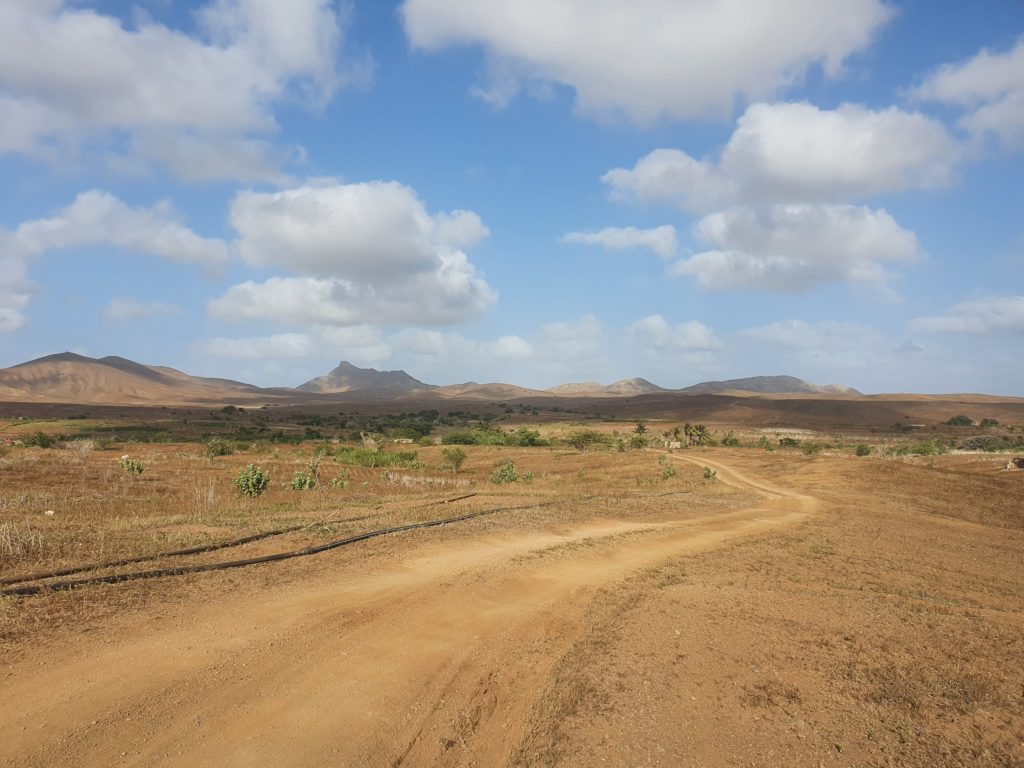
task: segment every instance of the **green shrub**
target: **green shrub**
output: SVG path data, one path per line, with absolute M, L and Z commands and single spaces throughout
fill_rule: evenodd
M 608 444 L 608 440 L 607 436 L 600 432 L 594 430 L 580 429 L 570 433 L 563 438 L 564 443 L 581 452 L 585 451 L 591 446 Z
M 779 440 L 780 447 L 787 448 L 796 448 L 800 446 L 800 441 L 794 438 L 788 437 L 784 437 Z
M 457 473 L 468 456 L 467 452 L 461 448 L 457 447 L 448 447 L 442 449 L 442 456 L 444 461 L 443 468 L 450 469 L 454 472 Z
M 629 443 L 630 447 L 634 449 L 643 449 L 648 447 L 648 440 L 641 434 L 635 434 L 630 438 Z
M 729 447 L 739 447 L 741 444 L 739 439 L 731 432 L 729 432 L 722 438 L 721 445 Z
M 145 471 L 145 467 L 141 461 L 126 454 L 119 459 L 119 465 L 132 479 L 136 479 Z
M 519 479 L 518 472 L 515 463 L 510 459 L 508 459 L 494 469 L 490 476 L 490 481 L 495 484 L 514 483 Z
M 959 415 L 952 417 L 943 423 L 944 425 L 953 426 L 960 426 L 967 427 L 974 426 L 975 422 L 969 417 L 965 415 Z
M 441 441 L 443 445 L 475 445 L 480 444 L 479 435 L 477 432 L 470 430 L 458 430 L 450 433 L 442 437 Z
M 717 478 L 717 472 L 713 470 L 708 466 L 704 466 L 703 471 L 703 478 L 707 481 L 713 480 Z
M 872 450 L 871 446 L 865 444 L 861 444 L 856 447 L 856 455 L 860 457 L 867 456 L 871 454 Z
M 759 439 L 759 446 L 763 449 L 768 452 L 773 452 L 774 448 L 769 440 L 766 436 L 762 435 Z
M 336 477 L 331 480 L 328 485 L 332 488 L 345 488 L 349 486 L 350 478 L 348 470 L 343 468 Z
M 270 482 L 270 475 L 257 465 L 250 463 L 243 469 L 239 473 L 234 482 L 235 485 L 242 494 L 251 497 L 258 497 L 266 490 Z
M 203 451 L 204 455 L 207 459 L 212 459 L 216 457 L 234 454 L 234 450 L 230 443 L 221 437 L 212 437 L 204 443 Z
M 995 427 L 999 425 L 999 420 L 992 418 L 985 418 L 980 421 L 980 426 L 986 428 Z
M 40 431 L 32 435 L 22 438 L 21 442 L 26 446 L 33 446 L 47 449 L 55 447 L 58 442 L 58 437 L 50 434 L 44 433 Z
M 418 460 L 416 451 L 399 451 L 393 452 L 368 448 L 354 448 L 346 447 L 338 450 L 336 455 L 339 460 L 345 463 L 375 468 L 388 467 L 415 468 L 423 466 Z
M 661 475 L 663 479 L 668 479 L 677 475 L 677 471 L 675 466 L 671 464 L 671 463 L 666 455 L 660 455 L 658 461 L 662 468 Z
M 804 454 L 809 455 L 816 455 L 822 453 L 823 446 L 817 443 L 810 442 L 803 444 L 802 450 Z

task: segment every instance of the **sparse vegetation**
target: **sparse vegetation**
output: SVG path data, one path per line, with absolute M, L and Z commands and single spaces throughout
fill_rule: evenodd
M 855 452 L 858 457 L 864 457 L 870 455 L 872 452 L 872 447 L 866 444 L 860 444 L 856 447 Z
M 704 465 L 703 470 L 703 477 L 705 481 L 711 481 L 717 479 L 717 472 L 709 467 Z

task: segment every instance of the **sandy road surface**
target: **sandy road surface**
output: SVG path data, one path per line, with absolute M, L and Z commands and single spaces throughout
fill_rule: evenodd
M 729 540 L 774 530 L 803 521 L 814 511 L 815 501 L 711 461 L 700 461 L 715 468 L 724 482 L 756 490 L 763 500 L 753 509 L 677 522 L 608 521 L 537 533 L 464 537 L 442 545 L 410 543 L 399 558 L 358 577 L 342 580 L 325 577 L 259 593 L 226 594 L 177 617 L 99 633 L 61 651 L 25 655 L 0 670 L 1 763 L 20 766 L 97 765 L 280 766 L 496 765 L 529 761 L 522 748 L 536 726 L 537 700 L 558 661 L 585 628 L 587 607 L 600 587 L 681 554 L 710 550 Z

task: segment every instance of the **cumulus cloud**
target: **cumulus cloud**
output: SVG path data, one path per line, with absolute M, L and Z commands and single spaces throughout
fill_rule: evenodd
M 13 0 L 0 4 L 0 108 L 5 116 L 0 132 L 0 151 L 17 152 L 54 161 L 87 144 L 110 142 L 126 137 L 134 150 L 185 176 L 212 176 L 215 170 L 230 178 L 263 179 L 273 175 L 273 161 L 262 144 L 244 142 L 254 134 L 271 134 L 277 127 L 272 108 L 278 103 L 301 101 L 315 106 L 328 102 L 338 88 L 364 72 L 365 64 L 346 69 L 338 61 L 348 14 L 348 2 L 339 7 L 330 0 L 294 0 L 286 4 L 267 0 L 214 0 L 198 10 L 195 34 L 170 28 L 138 13 L 131 27 L 112 16 L 60 0 Z M 189 140 L 198 154 L 211 145 L 232 147 L 234 156 L 202 171 L 196 155 L 189 152 Z M 174 136 L 186 137 L 185 143 L 174 145 Z
M 71 204 L 48 217 L 24 222 L 12 231 L 0 231 L 0 330 L 16 330 L 24 324 L 23 310 L 31 292 L 26 279 L 26 263 L 48 251 L 97 246 L 112 246 L 136 253 L 156 256 L 176 261 L 197 263 L 209 267 L 222 265 L 229 259 L 230 249 L 225 242 L 200 236 L 183 224 L 173 206 L 165 201 L 148 208 L 130 206 L 111 194 L 97 190 L 80 193 Z
M 851 103 L 829 111 L 805 103 L 755 104 L 748 107 L 717 160 L 696 159 L 678 149 L 657 149 L 639 160 L 632 169 L 615 168 L 602 177 L 616 199 L 673 204 L 690 213 L 706 212 L 727 205 L 790 202 L 837 202 L 914 188 L 940 187 L 950 183 L 961 153 L 941 123 L 923 115 L 894 108 L 874 111 Z
M 663 258 L 668 259 L 675 255 L 678 249 L 678 241 L 675 226 L 664 225 L 655 228 L 647 229 L 610 227 L 594 232 L 571 232 L 562 237 L 562 242 L 598 246 L 613 250 L 628 250 L 638 248 L 647 248 Z
M 658 353 L 708 351 L 720 349 L 721 343 L 711 328 L 698 321 L 691 321 L 672 325 L 661 315 L 655 314 L 636 321 L 627 327 L 627 335 L 645 349 Z
M 714 290 L 758 289 L 782 292 L 801 292 L 825 282 L 865 283 L 884 290 L 890 279 L 886 264 L 911 262 L 919 257 L 917 239 L 913 233 L 900 227 L 885 211 L 847 205 L 781 205 L 762 208 L 735 208 L 704 217 L 696 227 L 697 236 L 711 248 L 680 260 L 670 267 L 670 275 L 694 277 L 702 286 Z
M 912 322 L 912 327 L 919 331 L 953 334 L 967 334 L 980 335 L 1000 332 L 1005 333 L 1024 333 L 1024 294 L 1013 296 L 991 297 L 962 302 L 951 308 L 947 314 L 918 318 Z
M 945 64 L 930 74 L 910 94 L 918 100 L 944 103 L 964 109 L 966 113 L 961 120 L 961 125 L 977 137 L 993 135 L 1012 148 L 1024 148 L 1024 36 L 1020 36 L 1011 50 L 996 53 L 984 48 L 965 62 Z
M 130 298 L 114 297 L 104 311 L 105 316 L 113 321 L 135 320 L 149 317 L 166 316 L 179 314 L 184 310 L 178 305 L 159 301 L 149 302 L 143 302 Z
M 431 215 L 413 189 L 391 181 L 370 183 L 309 185 L 273 193 L 241 192 L 231 205 L 231 222 L 239 234 L 235 245 L 242 258 L 255 267 L 284 269 L 298 276 L 276 276 L 262 282 L 248 281 L 234 286 L 208 306 L 216 317 L 238 320 L 269 319 L 294 323 L 336 325 L 381 324 L 444 324 L 457 322 L 479 314 L 495 302 L 495 294 L 475 270 L 464 250 L 487 236 L 488 231 L 475 213 L 464 211 Z
M 206 357 L 242 359 L 271 360 L 316 358 L 341 358 L 363 364 L 378 362 L 391 356 L 392 350 L 380 329 L 372 326 L 353 326 L 341 328 L 329 326 L 318 326 L 301 333 L 283 333 L 265 336 L 241 337 L 218 337 L 197 342 L 193 347 L 196 352 Z
M 839 75 L 848 56 L 869 46 L 875 34 L 894 14 L 882 0 L 839 0 L 826 4 L 809 0 L 783 0 L 771 3 L 739 0 L 723 3 L 680 3 L 673 0 L 636 0 L 629 4 L 583 0 L 522 0 L 513 4 L 499 0 L 406 0 L 400 10 L 407 37 L 414 48 L 431 52 L 458 45 L 481 46 L 486 51 L 488 80 L 477 91 L 495 105 L 505 104 L 525 86 L 553 83 L 575 89 L 578 110 L 594 115 L 623 114 L 641 123 L 657 119 L 728 115 L 737 99 L 764 97 L 799 81 L 810 68 L 820 64 L 828 77 Z
M 92 190 L 78 195 L 70 205 L 47 218 L 24 222 L 5 238 L 2 244 L 9 253 L 26 258 L 53 250 L 100 245 L 109 245 L 173 260 L 219 266 L 227 261 L 230 252 L 227 244 L 220 240 L 202 237 L 180 222 L 178 214 L 170 203 L 165 201 L 148 208 L 130 206 L 111 194 L 98 190 Z

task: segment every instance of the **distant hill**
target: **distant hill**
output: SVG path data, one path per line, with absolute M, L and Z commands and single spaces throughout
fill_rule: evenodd
M 327 374 L 313 379 L 295 388 L 302 392 L 324 394 L 346 393 L 356 391 L 363 391 L 384 393 L 393 395 L 431 390 L 436 387 L 417 380 L 402 370 L 390 371 L 380 371 L 371 368 L 365 370 L 343 360 L 338 366 Z
M 474 382 L 437 387 L 432 390 L 432 394 L 438 394 L 453 398 L 477 399 L 499 401 L 521 398 L 544 396 L 549 393 L 508 384 L 496 383 L 489 383 L 481 384 Z
M 615 397 L 634 396 L 668 391 L 642 378 L 631 378 L 621 380 L 608 385 L 603 385 L 597 382 L 572 383 L 559 385 L 546 389 L 547 393 L 561 396 L 584 397 Z
M 694 394 L 719 394 L 733 392 L 747 392 L 761 394 L 827 394 L 849 396 L 856 396 L 862 394 L 855 389 L 838 385 L 829 385 L 819 386 L 792 376 L 780 375 L 782 376 L 760 376 L 720 381 L 703 382 L 677 391 Z
M 119 357 L 112 356 L 96 359 L 68 352 L 43 357 L 5 369 L 0 369 L 0 393 L 4 398 L 16 401 L 39 401 L 101 404 L 218 402 L 264 396 L 274 392 L 234 381 L 191 376 L 172 368 L 147 366 Z

